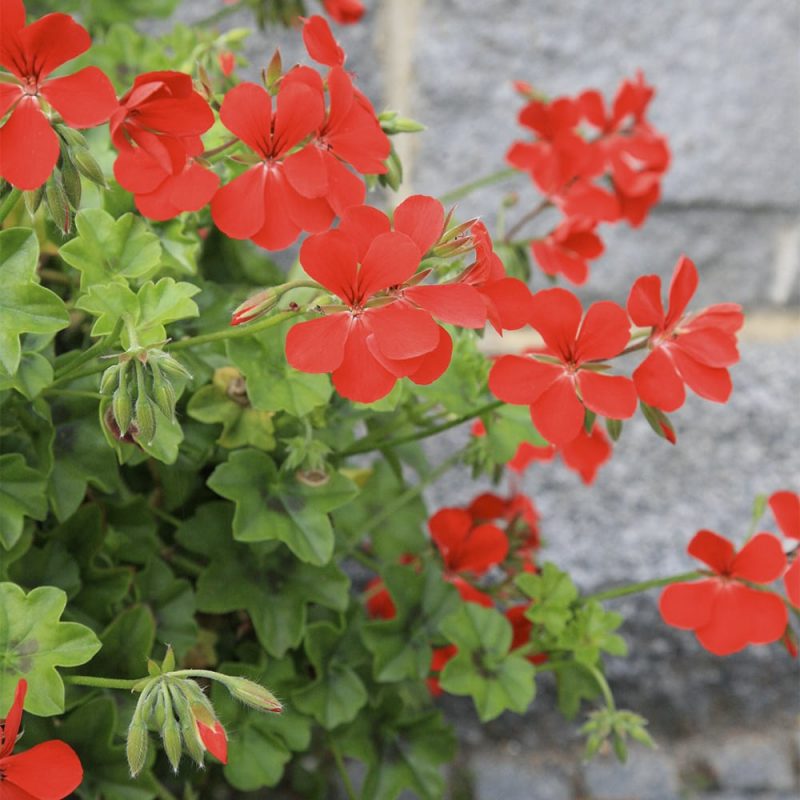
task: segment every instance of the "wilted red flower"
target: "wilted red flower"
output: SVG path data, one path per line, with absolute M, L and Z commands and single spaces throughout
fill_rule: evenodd
M 469 286 L 456 284 L 413 286 L 422 256 L 439 238 L 443 221 L 437 214 L 438 201 L 424 196 L 411 196 L 395 210 L 393 232 L 387 215 L 369 206 L 350 207 L 343 215 L 338 229 L 306 238 L 300 250 L 300 260 L 307 273 L 338 297 L 345 306 L 329 306 L 326 316 L 294 325 L 285 339 L 288 363 L 301 371 L 315 373 L 329 372 L 340 395 L 359 402 L 373 402 L 389 393 L 399 378 L 406 377 L 419 385 L 435 381 L 449 365 L 452 349 L 451 336 L 432 319 L 474 328 L 484 326 L 486 309 L 479 295 Z
M 565 220 L 542 240 L 534 240 L 531 244 L 531 249 L 535 259 L 544 272 L 549 275 L 563 274 L 565 278 L 578 285 L 585 283 L 589 273 L 587 261 L 597 258 L 604 252 L 603 242 L 596 232 L 596 221 L 587 217 L 573 217 Z
M 358 22 L 362 17 L 365 11 L 363 4 L 358 0 L 323 0 L 323 5 L 325 12 L 340 24 L 352 24 Z
M 228 741 L 226 731 L 220 722 L 216 720 L 214 728 L 197 719 L 196 723 L 199 735 L 206 749 L 223 764 L 227 764 Z
M 781 577 L 787 561 L 778 538 L 768 533 L 758 533 L 737 554 L 732 542 L 709 530 L 700 530 L 688 545 L 689 554 L 707 564 L 716 576 L 690 583 L 679 583 L 667 586 L 660 597 L 659 608 L 663 619 L 669 625 L 694 631 L 701 645 L 716 655 L 732 654 L 751 644 L 767 644 L 782 638 L 787 622 L 787 610 L 781 598 L 772 592 L 752 588 L 741 581 L 766 585 Z
M 27 685 L 22 678 L 17 684 L 14 700 L 6 717 L 0 724 L 0 796 L 5 800 L 60 800 L 70 795 L 80 784 L 83 778 L 83 769 L 77 755 L 70 746 L 59 740 L 52 740 L 39 744 L 24 752 L 12 755 L 19 731 Z
M 12 82 L 0 82 L 0 120 L 10 111 L 10 115 L 0 129 L 0 176 L 19 189 L 28 190 L 35 189 L 46 181 L 56 165 L 60 151 L 59 140 L 41 106 L 42 101 L 49 103 L 60 115 L 66 125 L 75 128 L 92 127 L 106 121 L 117 105 L 114 89 L 106 75 L 96 66 L 86 67 L 71 75 L 48 79 L 52 72 L 88 49 L 92 43 L 88 32 L 71 17 L 61 13 L 49 14 L 26 26 L 23 0 L 3 0 L 0 33 L 0 65 L 13 74 Z
M 800 539 L 800 495 L 794 492 L 784 490 L 773 493 L 769 498 L 768 503 L 782 534 L 789 538 Z
M 318 232 L 328 229 L 333 219 L 333 212 L 324 197 L 305 197 L 293 182 L 287 164 L 294 159 L 303 161 L 311 144 L 292 152 L 299 144 L 320 127 L 324 117 L 324 103 L 322 94 L 299 82 L 281 83 L 277 98 L 277 109 L 273 115 L 271 96 L 264 88 L 254 83 L 243 82 L 226 93 L 220 112 L 220 118 L 224 125 L 258 155 L 259 162 L 219 189 L 212 200 L 211 209 L 214 222 L 227 235 L 235 239 L 248 239 L 270 250 L 282 249 L 293 243 L 302 230 Z
M 598 414 L 615 419 L 629 418 L 635 413 L 637 400 L 632 381 L 626 377 L 603 374 L 599 362 L 619 354 L 629 342 L 629 322 L 624 310 L 611 301 L 592 304 L 584 318 L 580 300 L 567 290 L 556 288 L 538 292 L 533 296 L 531 324 L 542 336 L 547 346 L 548 361 L 539 360 L 535 357 L 511 355 L 501 357 L 493 366 L 489 379 L 489 386 L 494 395 L 505 402 L 530 406 L 532 419 L 538 431 L 552 444 L 563 445 L 575 439 L 584 423 L 586 408 Z
M 698 285 L 698 273 L 692 261 L 683 256 L 677 262 L 670 285 L 668 312 L 664 312 L 661 300 L 661 278 L 655 275 L 641 276 L 633 285 L 627 301 L 628 312 L 636 325 L 653 328 L 648 342 L 651 352 L 632 374 L 638 396 L 646 403 L 667 412 L 677 410 L 685 401 L 684 383 L 702 398 L 725 403 L 732 392 L 732 382 L 727 368 L 740 360 L 735 335 L 744 322 L 741 307 L 735 304 L 717 304 L 692 315 L 683 315 Z

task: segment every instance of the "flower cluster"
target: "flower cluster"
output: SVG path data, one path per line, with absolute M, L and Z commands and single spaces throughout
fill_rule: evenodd
M 520 123 L 533 133 L 534 141 L 516 141 L 505 156 L 512 166 L 528 173 L 548 204 L 557 207 L 563 214 L 563 220 L 544 237 L 531 242 L 532 253 L 542 270 L 549 275 L 561 274 L 575 284 L 583 284 L 588 276 L 588 262 L 602 255 L 604 246 L 596 230 L 598 223 L 625 221 L 635 227 L 641 225 L 660 196 L 660 181 L 669 164 L 670 155 L 666 140 L 647 120 L 646 111 L 654 92 L 639 72 L 635 78 L 623 81 L 609 109 L 598 91 L 589 89 L 578 96 L 543 100 L 526 84 L 517 83 L 517 88 L 529 100 L 517 117 Z

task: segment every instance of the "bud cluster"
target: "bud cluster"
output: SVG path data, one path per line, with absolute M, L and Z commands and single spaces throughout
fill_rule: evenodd
M 107 428 L 114 437 L 122 441 L 140 441 L 148 445 L 155 437 L 157 423 L 156 408 L 169 420 L 174 420 L 177 398 L 172 379 L 190 379 L 191 375 L 176 359 L 161 349 L 136 347 L 128 350 L 120 355 L 117 363 L 106 369 L 101 380 L 101 392 L 107 399 L 104 403 L 102 416 Z

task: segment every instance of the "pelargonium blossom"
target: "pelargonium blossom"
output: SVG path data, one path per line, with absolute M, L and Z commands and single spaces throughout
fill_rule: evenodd
M 596 232 L 596 221 L 588 217 L 573 217 L 568 218 L 541 240 L 534 240 L 531 244 L 531 250 L 540 267 L 548 275 L 562 274 L 566 279 L 577 285 L 585 283 L 588 277 L 589 271 L 587 262 L 602 255 L 605 246 Z
M 52 127 L 51 119 L 42 111 L 43 100 L 56 111 L 67 126 L 74 128 L 92 127 L 106 121 L 118 105 L 113 87 L 105 74 L 96 66 L 86 67 L 70 75 L 54 78 L 48 77 L 54 70 L 87 50 L 92 43 L 88 32 L 71 17 L 62 13 L 51 13 L 30 24 L 25 24 L 26 13 L 22 0 L 3 0 L 0 33 L 0 66 L 12 73 L 12 82 L 0 82 L 0 120 L 10 111 L 9 117 L 0 129 L 0 176 L 19 189 L 32 190 L 46 182 L 56 165 L 60 151 L 59 139 Z
M 173 71 L 158 71 L 137 76 L 131 89 L 120 99 L 120 107 L 112 116 L 109 123 L 112 140 L 119 153 L 114 165 L 115 177 L 122 187 L 134 194 L 136 206 L 144 216 L 157 220 L 169 219 L 184 211 L 197 211 L 210 201 L 219 184 L 217 175 L 195 160 L 204 151 L 201 135 L 214 124 L 214 116 L 206 100 L 194 89 L 190 75 Z
M 70 795 L 81 784 L 83 777 L 83 768 L 77 755 L 69 745 L 59 740 L 49 740 L 20 753 L 12 754 L 19 732 L 27 686 L 26 680 L 22 679 L 17 683 L 14 700 L 4 720 L 0 721 L 0 797 L 4 800 L 60 800 Z
M 677 262 L 670 285 L 668 311 L 664 311 L 661 299 L 661 278 L 655 275 L 641 276 L 633 285 L 627 301 L 628 311 L 635 325 L 653 328 L 648 340 L 649 354 L 632 374 L 638 396 L 646 403 L 667 412 L 680 408 L 685 400 L 685 384 L 703 398 L 722 403 L 728 401 L 733 385 L 727 368 L 739 361 L 736 334 L 744 322 L 740 305 L 729 303 L 713 305 L 695 314 L 684 313 L 699 284 L 697 269 L 691 260 L 683 256 Z
M 744 583 L 769 584 L 781 576 L 785 569 L 786 559 L 777 536 L 767 533 L 758 533 L 737 553 L 731 542 L 713 531 L 701 529 L 687 546 L 689 554 L 705 563 L 714 572 L 712 577 L 689 583 L 677 583 L 666 587 L 660 598 L 659 607 L 662 617 L 667 624 L 680 628 L 693 630 L 700 644 L 715 655 L 727 655 L 737 652 L 750 644 L 767 644 L 778 640 L 783 636 L 788 620 L 787 609 L 779 596 L 769 591 L 750 587 Z
M 593 303 L 584 316 L 580 300 L 567 290 L 556 288 L 540 291 L 532 297 L 533 310 L 530 323 L 542 336 L 547 347 L 546 354 L 533 356 L 504 355 L 493 364 L 488 385 L 494 395 L 505 402 L 530 406 L 532 420 L 538 431 L 551 443 L 561 446 L 575 439 L 584 423 L 586 409 L 611 419 L 627 419 L 635 413 L 637 402 L 635 389 L 629 377 L 605 375 L 606 366 L 602 362 L 621 353 L 629 342 L 629 322 L 624 310 L 612 302 Z

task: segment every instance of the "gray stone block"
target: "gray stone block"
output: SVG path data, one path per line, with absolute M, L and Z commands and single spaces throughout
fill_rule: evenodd
M 680 786 L 677 768 L 673 760 L 664 754 L 632 747 L 627 763 L 622 764 L 612 757 L 598 757 L 586 765 L 583 772 L 584 782 L 588 796 L 595 800 L 677 800 L 680 796 Z
M 512 757 L 489 751 L 481 753 L 471 760 L 470 767 L 474 783 L 474 800 L 558 800 L 570 800 L 573 796 L 570 779 L 560 767 L 537 763 L 527 756 Z
M 741 791 L 787 791 L 797 788 L 792 764 L 790 743 L 784 737 L 770 736 L 757 734 L 743 734 L 728 738 L 708 752 L 707 757 L 722 790 Z

